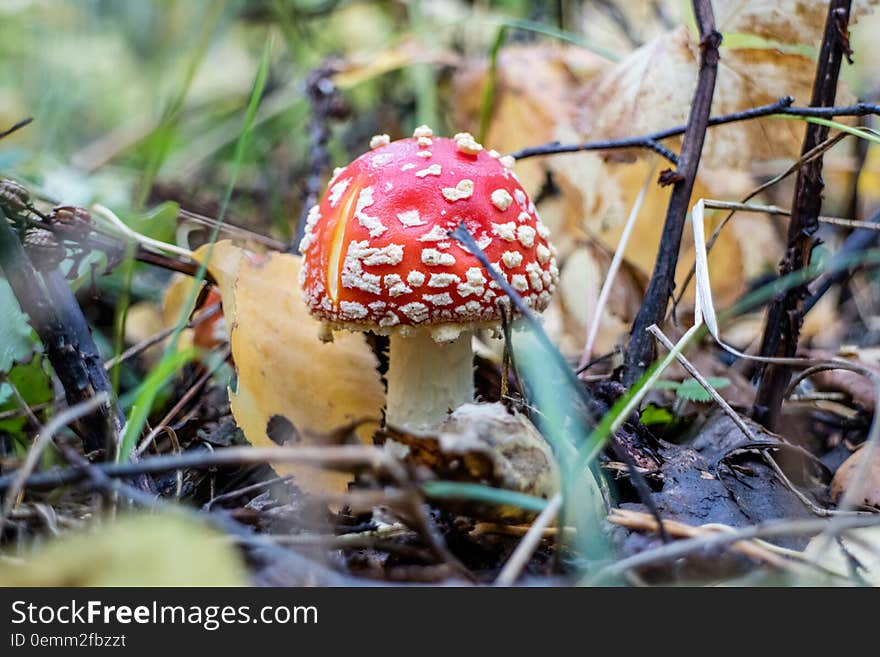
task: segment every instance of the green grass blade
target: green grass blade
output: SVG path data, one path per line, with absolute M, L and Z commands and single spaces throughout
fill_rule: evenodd
M 424 483 L 421 487 L 426 496 L 437 499 L 455 500 L 486 503 L 496 505 L 506 505 L 537 513 L 546 508 L 548 501 L 538 497 L 516 492 L 473 483 L 446 481 L 433 481 Z
M 170 380 L 184 364 L 195 358 L 197 352 L 193 347 L 175 353 L 168 358 L 163 358 L 157 366 L 153 369 L 139 388 L 124 429 L 123 435 L 116 458 L 116 462 L 123 462 L 128 460 L 136 445 L 138 439 L 151 411 L 154 400 L 159 392 Z
M 602 47 L 595 44 L 579 35 L 534 21 L 523 19 L 505 17 L 498 19 L 489 18 L 485 22 L 505 27 L 528 31 L 547 36 L 582 47 L 612 62 L 616 62 L 621 59 L 618 55 Z
M 127 423 L 117 461 L 127 461 L 148 418 L 150 410 L 158 392 L 183 363 L 193 358 L 194 352 L 190 350 L 178 351 L 179 338 L 188 320 L 189 310 L 194 304 L 200 284 L 204 279 L 213 250 L 219 235 L 238 176 L 268 75 L 269 63 L 272 41 L 270 37 L 264 48 L 244 118 L 241 132 L 237 141 L 230 178 L 210 240 L 207 253 L 194 276 L 194 284 L 185 303 L 161 360 L 142 386 L 135 398 Z
M 819 117 L 813 117 L 795 116 L 783 114 L 773 114 L 768 118 L 780 119 L 799 120 L 835 129 L 880 145 L 880 136 L 876 131 L 866 128 L 849 126 L 839 122 Z

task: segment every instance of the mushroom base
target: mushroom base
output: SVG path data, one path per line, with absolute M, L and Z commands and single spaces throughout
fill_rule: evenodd
M 392 426 L 411 429 L 427 428 L 445 420 L 449 413 L 464 404 L 473 401 L 474 387 L 472 336 L 471 331 L 464 331 L 456 339 L 441 343 L 436 342 L 428 330 L 421 330 L 406 336 L 394 333 L 390 337 L 386 422 Z

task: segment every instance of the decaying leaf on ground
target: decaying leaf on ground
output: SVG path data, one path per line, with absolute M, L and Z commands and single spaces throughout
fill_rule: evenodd
M 543 499 L 549 499 L 558 491 L 560 484 L 559 468 L 548 444 L 530 421 L 524 415 L 509 411 L 502 403 L 465 404 L 455 410 L 437 430 L 426 435 L 386 428 L 385 434 L 408 449 L 405 459 L 410 463 L 427 467 L 437 478 L 476 483 L 526 494 Z M 521 521 L 533 515 L 509 506 L 485 506 L 461 504 L 459 508 L 484 517 L 492 517 L 511 522 Z
M 75 587 L 126 586 L 241 586 L 247 582 L 246 568 L 236 548 L 220 533 L 177 514 L 135 514 L 112 519 L 108 518 L 85 531 L 64 534 L 26 553 L 13 555 L 17 566 L 0 568 L 0 586 L 50 586 Z
M 858 486 L 863 493 L 862 499 L 858 499 L 854 502 L 865 507 L 880 509 L 880 457 L 876 451 L 870 463 L 865 462 L 869 457 L 870 450 L 865 446 L 855 452 L 839 466 L 831 483 L 830 494 L 833 502 L 839 503 L 851 486 Z

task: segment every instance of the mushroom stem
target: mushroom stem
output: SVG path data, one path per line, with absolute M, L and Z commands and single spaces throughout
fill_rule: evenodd
M 409 336 L 392 334 L 390 340 L 386 421 L 391 426 L 414 429 L 427 427 L 443 421 L 451 410 L 472 401 L 474 397 L 472 336 L 470 331 L 464 331 L 454 340 L 440 343 L 436 342 L 428 330 L 420 330 Z

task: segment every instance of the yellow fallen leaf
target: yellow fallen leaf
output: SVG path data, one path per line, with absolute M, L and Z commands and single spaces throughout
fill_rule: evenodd
M 10 556 L 23 562 L 15 566 L 0 569 L 0 587 L 20 586 L 91 587 L 114 586 L 244 586 L 247 582 L 246 568 L 238 551 L 221 533 L 179 514 L 151 514 L 143 513 L 124 517 L 94 526 L 86 531 L 65 534 L 32 551 Z
M 303 444 L 327 444 L 336 429 L 362 419 L 379 419 L 384 402 L 384 394 L 375 357 L 362 334 L 339 332 L 332 344 L 319 341 L 321 324 L 310 316 L 301 298 L 297 280 L 300 266 L 300 257 L 284 253 L 252 254 L 224 241 L 216 244 L 208 269 L 217 281 L 221 292 L 223 309 L 230 332 L 230 342 L 237 375 L 235 389 L 230 392 L 231 408 L 236 421 L 250 443 L 256 446 L 276 446 L 267 432 L 268 423 L 284 418 L 292 424 Z M 297 485 L 310 492 L 337 492 L 345 490 L 351 476 L 304 466 L 278 465 L 278 472 L 294 474 Z M 360 428 L 356 433 L 361 441 L 368 442 L 374 429 L 373 425 Z M 204 258 L 207 251 L 204 247 L 195 253 L 195 258 Z M 169 297 L 178 298 L 180 291 L 169 291 Z
M 143 301 L 131 305 L 127 311 L 124 336 L 127 344 L 132 345 L 148 339 L 163 329 L 165 325 L 163 315 L 153 301 Z M 141 358 L 146 367 L 150 368 L 154 366 L 162 356 L 162 345 L 155 345 L 142 352 Z

